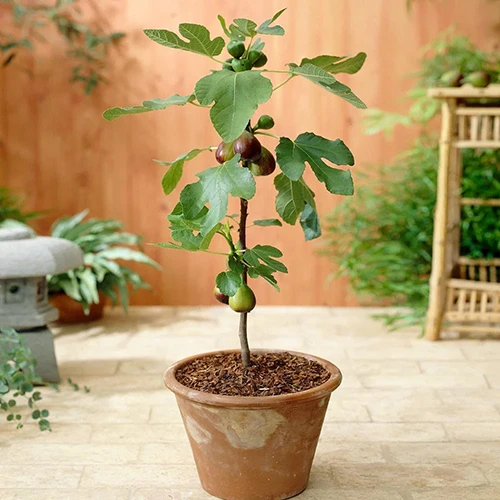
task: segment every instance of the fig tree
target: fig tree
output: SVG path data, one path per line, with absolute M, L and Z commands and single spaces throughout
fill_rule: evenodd
M 253 67 L 248 59 L 238 59 L 234 58 L 231 63 L 233 68 L 235 72 L 241 72 L 250 70 Z
M 235 58 L 239 58 L 244 54 L 245 50 L 245 46 L 243 42 L 237 40 L 233 40 L 228 43 L 227 48 L 229 54 Z
M 233 142 L 227 143 L 221 142 L 217 148 L 215 155 L 217 162 L 221 164 L 233 158 L 235 154 L 233 148 Z
M 242 284 L 238 289 L 235 295 L 229 298 L 229 307 L 236 312 L 243 313 L 247 313 L 253 310 L 256 304 L 256 299 L 254 294 L 250 287 L 246 284 Z
M 463 78 L 463 74 L 460 71 L 456 70 L 452 70 L 445 73 L 441 76 L 440 81 L 444 86 L 449 87 L 459 87 Z
M 470 84 L 474 87 L 481 88 L 486 87 L 490 84 L 491 80 L 491 76 L 487 72 L 483 71 L 477 71 L 479 72 L 474 72 L 465 77 L 463 81 Z
M 259 129 L 268 130 L 273 128 L 275 124 L 274 120 L 271 116 L 267 115 L 262 115 L 259 119 L 255 128 L 255 130 Z
M 258 176 L 265 176 L 269 175 L 273 173 L 276 167 L 276 162 L 274 157 L 272 153 L 266 148 L 262 146 L 261 156 L 257 162 L 251 163 L 249 168 L 253 175 Z
M 229 297 L 221 292 L 219 288 L 216 286 L 215 285 L 214 291 L 214 295 L 217 301 L 218 301 L 224 304 L 228 304 L 229 302 Z
M 260 158 L 262 147 L 258 139 L 251 133 L 246 130 L 235 140 L 233 145 L 234 153 L 239 154 L 243 160 L 251 161 L 255 162 Z
M 258 59 L 253 63 L 253 66 L 257 68 L 263 67 L 268 61 L 268 59 L 267 57 L 263 52 Z

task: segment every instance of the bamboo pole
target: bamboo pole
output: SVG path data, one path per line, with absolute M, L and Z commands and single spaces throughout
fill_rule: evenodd
M 446 293 L 446 266 L 449 200 L 449 188 L 450 166 L 453 147 L 452 141 L 454 132 L 456 99 L 451 98 L 443 100 L 442 109 L 442 120 L 440 144 L 440 151 L 438 177 L 437 197 L 434 226 L 432 271 L 430 281 L 430 297 L 426 323 L 425 334 L 426 338 L 434 341 L 439 339 L 443 318 Z

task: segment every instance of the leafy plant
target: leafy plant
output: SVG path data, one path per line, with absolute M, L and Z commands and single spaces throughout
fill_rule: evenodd
M 99 303 L 99 292 L 108 297 L 115 306 L 119 299 L 122 307 L 126 312 L 129 302 L 129 294 L 128 285 L 132 285 L 132 292 L 149 286 L 138 273 L 123 265 L 120 261 L 131 261 L 143 263 L 157 268 L 161 268 L 156 262 L 140 251 L 142 237 L 122 231 L 123 223 L 113 219 L 101 219 L 93 218 L 85 220 L 89 210 L 85 210 L 71 217 L 65 217 L 58 220 L 52 225 L 51 236 L 67 239 L 78 245 L 84 253 L 84 266 L 62 274 L 50 276 L 48 280 L 48 288 L 50 294 L 63 293 L 83 304 L 85 311 L 89 310 L 90 305 Z M 128 246 L 140 246 L 138 251 Z
M 78 2 L 74 0 L 56 0 L 53 6 L 40 2 L 21 2 L 17 0 L 1 0 L 0 4 L 5 4 L 10 8 L 12 16 L 9 31 L 0 30 L 0 51 L 3 55 L 2 67 L 7 67 L 15 58 L 20 50 L 33 49 L 38 41 L 45 41 L 43 34 L 48 27 L 53 25 L 68 44 L 67 54 L 74 62 L 70 81 L 82 83 L 86 94 L 90 94 L 99 83 L 105 81 L 103 72 L 105 65 L 104 61 L 110 47 L 123 37 L 124 33 L 116 32 L 106 34 L 101 29 L 88 26 L 79 20 Z
M 489 52 L 483 51 L 476 47 L 467 36 L 456 35 L 452 29 L 448 29 L 436 39 L 422 49 L 421 68 L 413 76 L 418 77 L 415 86 L 406 96 L 414 102 L 410 107 L 407 115 L 387 112 L 379 109 L 371 109 L 366 112 L 365 125 L 365 133 L 374 134 L 382 131 L 390 135 L 395 125 L 402 125 L 409 126 L 413 125 L 424 126 L 439 112 L 440 106 L 439 101 L 427 96 L 427 89 L 431 87 L 448 86 L 447 82 L 443 81 L 443 77 L 451 72 L 456 72 L 460 75 L 466 76 L 476 72 L 485 72 L 489 74 L 493 83 L 500 81 L 500 56 L 498 51 Z
M 325 251 L 339 267 L 337 276 L 347 276 L 354 292 L 360 296 L 409 307 L 409 311 L 380 315 L 388 325 L 395 328 L 422 323 L 427 309 L 432 258 L 433 214 L 436 198 L 437 167 L 439 160 L 438 144 L 433 138 L 423 137 L 416 140 L 410 149 L 399 156 L 393 164 L 381 168 L 379 177 L 358 188 L 356 199 L 346 201 L 335 209 L 328 218 L 327 233 L 327 243 Z M 500 256 L 499 207 L 474 207 L 464 206 L 462 210 L 460 254 L 474 258 L 491 258 Z M 463 196 L 475 198 L 486 198 L 496 196 L 500 188 L 500 151 L 477 151 L 468 149 L 463 151 L 464 174 L 462 189 Z
M 17 221 L 23 223 L 25 223 L 31 219 L 37 217 L 40 213 L 30 212 L 23 211 L 23 205 L 21 197 L 13 193 L 9 188 L 0 186 L 0 223 L 9 220 Z
M 48 418 L 50 414 L 48 409 L 39 407 L 42 398 L 41 391 L 35 390 L 35 386 L 44 386 L 48 385 L 58 392 L 60 387 L 56 384 L 46 384 L 36 373 L 36 361 L 31 351 L 17 331 L 10 327 L 0 326 L 0 410 L 7 413 L 6 420 L 16 424 L 17 429 L 23 428 L 23 409 L 19 402 L 19 398 L 24 398 L 30 410 L 30 417 L 38 424 L 40 431 L 52 431 Z M 68 379 L 68 383 L 76 391 L 81 390 L 79 385 Z M 86 393 L 90 392 L 90 388 L 83 386 Z
M 279 260 L 283 253 L 272 245 L 260 244 L 248 249 L 246 243 L 248 203 L 256 194 L 255 177 L 271 175 L 275 170 L 277 162 L 282 171 L 273 178 L 276 189 L 276 210 L 283 221 L 293 225 L 299 220 L 307 240 L 320 237 L 321 231 L 313 192 L 303 178 L 307 163 L 316 177 L 331 194 L 353 195 L 353 183 L 349 169 L 334 168 L 330 164 L 353 166 L 354 158 L 342 140 L 330 140 L 310 132 L 301 134 L 294 139 L 265 132 L 275 126 L 272 117 L 265 115 L 251 123 L 259 105 L 268 101 L 277 90 L 293 79 L 300 77 L 343 99 L 358 108 L 365 108 L 364 104 L 348 87 L 337 80 L 336 75 L 341 73 L 354 74 L 362 67 L 367 54 L 360 53 L 352 57 L 323 55 L 287 64 L 287 69 L 262 69 L 268 62 L 261 35 L 283 36 L 286 30 L 275 23 L 283 13 L 284 9 L 259 25 L 249 19 L 237 18 L 229 26 L 222 16 L 218 16 L 224 35 L 229 39 L 227 49 L 231 58 L 224 60 L 219 58 L 226 43 L 223 37 L 212 38 L 207 28 L 201 25 L 184 23 L 179 26 L 179 35 L 169 30 L 149 29 L 144 32 L 151 40 L 166 47 L 197 53 L 210 59 L 221 66 L 197 81 L 193 93 L 143 101 L 141 105 L 108 109 L 103 116 L 109 121 L 124 115 L 148 112 L 174 106 L 192 105 L 208 109 L 212 124 L 223 141 L 218 147 L 212 146 L 194 149 L 180 156 L 172 162 L 159 162 L 169 167 L 161 183 L 165 193 L 170 194 L 181 180 L 185 162 L 204 152 L 215 151 L 218 165 L 196 174 L 199 180 L 184 187 L 180 194 L 180 200 L 168 217 L 173 242 L 159 244 L 170 249 L 211 252 L 210 245 L 215 236 L 221 236 L 228 246 L 228 251 L 222 253 L 226 258 L 227 268 L 216 277 L 215 296 L 240 314 L 240 339 L 243 365 L 248 367 L 250 360 L 247 333 L 247 315 L 256 304 L 255 296 L 247 283 L 248 279 L 262 278 L 279 291 L 275 273 L 287 273 L 287 267 Z M 259 136 L 271 137 L 279 141 L 274 155 L 259 142 Z M 240 213 L 234 216 L 227 214 L 229 195 L 240 199 Z M 276 218 L 253 222 L 261 226 L 282 225 Z M 279 74 L 285 79 L 275 85 L 268 77 Z

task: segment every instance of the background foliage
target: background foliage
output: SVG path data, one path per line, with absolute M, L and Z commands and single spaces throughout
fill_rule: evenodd
M 467 38 L 455 36 L 447 32 L 426 49 L 416 88 L 409 94 L 417 99 L 406 116 L 376 110 L 368 111 L 367 133 L 390 132 L 397 124 L 423 126 L 422 134 L 407 151 L 400 155 L 391 163 L 381 167 L 380 179 L 370 180 L 357 189 L 357 196 L 347 200 L 333 211 L 328 219 L 326 252 L 339 267 L 338 275 L 346 275 L 354 292 L 358 295 L 409 307 L 409 312 L 381 315 L 391 327 L 401 327 L 407 324 L 421 324 L 427 308 L 431 264 L 433 227 L 433 213 L 436 197 L 436 183 L 438 159 L 437 136 L 426 132 L 425 127 L 438 111 L 438 105 L 425 96 L 427 86 L 439 85 L 441 75 L 452 67 L 466 71 L 491 68 L 492 61 L 498 61 L 498 54 L 489 54 L 475 48 Z M 477 258 L 500 257 L 500 240 L 499 209 L 495 207 L 466 206 L 462 209 L 461 232 L 461 255 Z M 500 151 L 463 150 L 463 196 L 475 198 L 497 197 L 500 190 Z

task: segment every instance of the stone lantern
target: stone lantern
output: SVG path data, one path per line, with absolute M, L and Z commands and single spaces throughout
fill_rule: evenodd
M 80 248 L 70 241 L 58 238 L 34 236 L 28 229 L 16 228 L 12 229 L 0 229 L 0 325 L 13 327 L 21 334 L 37 361 L 37 372 L 41 378 L 48 382 L 58 382 L 59 378 L 52 334 L 46 325 L 58 318 L 58 310 L 51 306 L 48 301 L 46 275 L 62 273 L 83 265 L 83 256 Z

